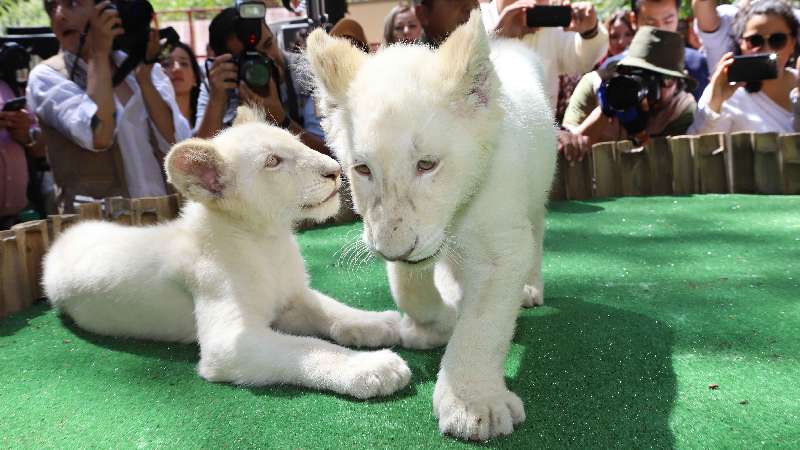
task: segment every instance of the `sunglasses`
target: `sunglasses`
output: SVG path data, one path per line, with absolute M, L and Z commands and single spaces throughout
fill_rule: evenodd
M 754 48 L 763 47 L 766 41 L 770 49 L 778 51 L 784 48 L 788 41 L 789 35 L 786 33 L 775 33 L 767 37 L 757 34 L 750 35 L 742 38 L 747 43 L 750 48 Z

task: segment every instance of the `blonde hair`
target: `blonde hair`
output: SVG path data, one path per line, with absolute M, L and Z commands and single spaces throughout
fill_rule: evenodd
M 392 44 L 396 42 L 394 38 L 394 22 L 395 18 L 398 14 L 403 13 L 409 11 L 413 11 L 413 7 L 408 4 L 399 4 L 392 8 L 392 9 L 386 17 L 384 23 L 383 41 L 383 45 L 388 45 Z

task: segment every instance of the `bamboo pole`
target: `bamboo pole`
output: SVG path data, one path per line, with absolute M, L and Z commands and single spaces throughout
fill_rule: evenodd
M 157 202 L 155 198 L 149 197 L 147 198 L 141 198 L 131 199 L 130 203 L 133 214 L 133 225 L 138 226 L 156 224 L 158 221 Z
M 700 194 L 715 193 L 728 193 L 728 181 L 725 156 L 724 134 L 720 133 L 700 135 L 693 141 L 693 155 L 694 155 L 697 178 L 696 183 L 697 188 L 696 192 Z
M 78 210 L 79 215 L 81 220 L 103 220 L 102 211 L 102 207 L 100 203 L 94 202 L 92 203 L 88 203 L 80 204 Z
M 729 151 L 732 165 L 733 193 L 756 193 L 754 165 L 753 132 L 738 132 L 730 134 L 730 144 Z
M 21 262 L 20 266 L 22 270 L 22 279 L 27 283 L 29 296 L 25 299 L 24 308 L 30 306 L 34 301 L 44 297 L 43 289 L 41 285 L 42 267 L 42 262 L 49 245 L 48 225 L 46 220 L 36 220 L 15 225 L 10 229 L 15 233 L 18 249 L 18 256 Z
M 584 156 L 583 161 L 573 161 L 565 163 L 565 182 L 566 198 L 569 200 L 584 200 L 592 198 L 592 157 L 591 152 Z
M 20 265 L 20 261 L 16 239 L 16 234 L 10 230 L 0 231 L 0 264 L 2 271 L 2 288 L 0 294 L 0 318 L 21 311 L 24 307 L 25 299 L 29 298 L 27 291 L 27 285 L 22 277 L 22 271 Z
M 779 158 L 778 133 L 770 132 L 772 133 L 760 133 L 754 134 L 754 172 L 756 192 L 763 194 L 780 194 L 783 189 L 781 177 L 781 166 Z
M 70 226 L 78 222 L 80 218 L 80 216 L 76 214 L 63 214 L 61 215 L 53 215 L 49 216 L 49 220 L 51 221 L 52 225 L 52 241 L 54 241 Z
M 620 192 L 622 196 L 639 196 L 650 195 L 651 191 L 650 168 L 649 156 L 645 146 L 634 147 L 632 141 L 622 141 L 617 143 L 616 151 L 619 159 L 620 173 Z
M 672 195 L 672 184 L 673 176 L 672 159 L 668 140 L 663 136 L 658 138 L 652 138 L 647 145 L 646 150 L 649 160 L 651 187 L 651 195 Z
M 556 172 L 551 187 L 549 195 L 549 200 L 554 201 L 559 201 L 566 200 L 566 192 L 564 184 L 565 182 L 564 177 L 564 173 L 566 165 L 566 160 L 560 153 L 557 160 Z
M 620 195 L 620 185 L 619 168 L 616 151 L 616 143 L 612 142 L 594 144 L 592 148 L 592 162 L 593 174 L 595 182 L 594 189 L 594 197 L 615 197 Z
M 111 197 L 104 199 L 104 203 L 106 218 L 112 222 L 124 225 L 132 225 L 133 220 L 133 216 L 131 208 L 131 200 L 123 197 Z
M 780 136 L 779 140 L 780 154 L 782 162 L 783 194 L 788 195 L 796 195 L 800 194 L 800 133 L 793 133 Z
M 687 195 L 696 192 L 696 173 L 693 155 L 693 148 L 692 141 L 697 138 L 693 136 L 677 136 L 668 138 L 672 155 L 673 177 L 672 183 L 674 195 Z

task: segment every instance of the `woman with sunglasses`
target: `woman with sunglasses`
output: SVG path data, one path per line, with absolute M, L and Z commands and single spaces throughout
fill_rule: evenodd
M 738 50 L 742 54 L 773 53 L 777 56 L 778 78 L 754 82 L 729 83 L 728 71 L 733 61 L 733 52 L 726 53 L 721 60 L 700 100 L 694 122 L 689 132 L 693 134 L 716 132 L 752 131 L 759 132 L 794 132 L 790 93 L 798 84 L 797 72 L 787 65 L 795 50 L 798 31 L 798 21 L 789 5 L 781 0 L 758 0 L 741 12 L 735 23 Z

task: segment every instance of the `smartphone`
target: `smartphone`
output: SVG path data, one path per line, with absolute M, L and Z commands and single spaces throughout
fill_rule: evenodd
M 25 107 L 26 103 L 26 97 L 20 97 L 14 98 L 6 102 L 1 110 L 5 112 L 14 111 L 18 111 Z
M 537 5 L 527 10 L 527 27 L 568 27 L 572 19 L 572 10 L 570 6 Z
M 761 53 L 759 54 L 734 56 L 734 62 L 728 67 L 728 82 L 743 82 L 773 79 L 778 78 L 777 55 L 773 53 Z

